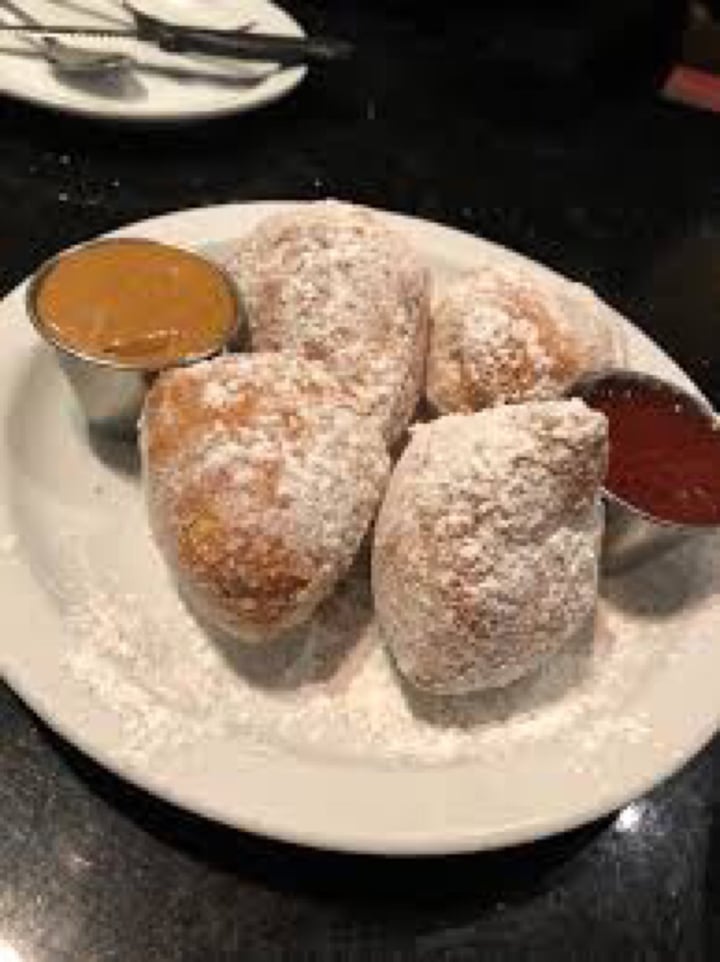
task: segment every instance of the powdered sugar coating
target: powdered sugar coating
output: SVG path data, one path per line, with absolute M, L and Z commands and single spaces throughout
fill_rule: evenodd
M 355 414 L 337 382 L 319 365 L 294 356 L 260 354 L 220 358 L 161 376 L 149 395 L 142 424 L 142 448 L 150 521 L 156 540 L 193 608 L 211 624 L 246 641 L 263 641 L 305 621 L 348 569 L 373 518 L 384 487 L 389 465 L 384 443 L 374 423 Z
M 373 590 L 379 625 L 401 671 L 419 687 L 450 694 L 504 685 L 530 672 L 577 633 L 595 609 L 600 531 L 599 486 L 605 471 L 607 435 L 605 418 L 576 400 L 498 407 L 472 416 L 452 415 L 415 429 L 412 440 L 394 472 L 376 527 L 373 562 Z
M 416 408 L 423 381 L 429 310 L 429 273 L 407 241 L 373 213 L 359 206 L 324 200 L 266 218 L 252 233 L 241 239 L 225 265 L 238 282 L 248 316 L 252 349 L 263 351 L 292 351 L 326 363 L 352 394 L 359 413 L 376 417 L 389 444 L 401 437 Z
M 602 303 L 588 288 L 499 257 L 480 262 L 474 270 L 448 283 L 438 297 L 433 310 L 427 377 L 427 395 L 439 412 L 471 412 L 494 404 L 559 397 L 582 374 L 624 362 L 622 341 Z

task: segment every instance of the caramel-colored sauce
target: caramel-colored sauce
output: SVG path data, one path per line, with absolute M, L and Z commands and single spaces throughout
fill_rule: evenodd
M 73 251 L 60 257 L 41 281 L 36 298 L 36 314 L 52 339 L 85 355 L 143 366 L 161 367 L 184 358 L 203 355 L 222 345 L 231 331 L 237 308 L 231 289 L 221 272 L 199 256 L 167 245 L 145 240 L 108 240 Z

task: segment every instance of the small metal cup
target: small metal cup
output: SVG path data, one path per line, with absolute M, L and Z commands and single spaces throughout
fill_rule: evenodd
M 38 270 L 29 283 L 26 295 L 26 308 L 28 316 L 41 337 L 54 348 L 60 365 L 90 426 L 114 438 L 135 439 L 138 421 L 148 389 L 154 379 L 162 370 L 196 363 L 221 354 L 226 348 L 240 346 L 246 328 L 245 316 L 237 289 L 229 274 L 215 263 L 203 258 L 228 288 L 236 308 L 232 319 L 221 340 L 202 353 L 180 357 L 170 363 L 150 365 L 91 355 L 60 341 L 45 325 L 37 309 L 37 300 L 43 281 L 64 255 L 60 254 L 46 261 Z M 74 250 L 102 245 L 107 241 L 93 241 Z M 123 243 L 143 243 L 142 239 L 122 238 Z
M 601 567 L 605 574 L 618 573 L 638 566 L 661 555 L 701 533 L 711 530 L 713 526 L 695 526 L 669 522 L 648 515 L 604 489 L 606 514 Z
M 720 525 L 679 523 L 657 517 L 626 501 L 604 486 L 603 491 L 606 511 L 601 568 L 605 574 L 618 573 L 640 565 L 697 536 L 720 530 Z M 622 369 L 614 369 L 584 377 L 573 386 L 569 394 L 585 399 L 590 398 L 594 388 L 607 379 L 618 378 L 640 384 L 649 384 L 671 392 L 696 410 L 712 424 L 716 422 L 717 416 L 710 405 L 701 397 L 684 390 L 673 383 L 651 375 Z

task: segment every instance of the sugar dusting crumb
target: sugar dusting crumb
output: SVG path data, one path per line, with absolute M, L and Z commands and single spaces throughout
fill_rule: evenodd
M 206 384 L 203 390 L 203 403 L 211 408 L 223 408 L 229 403 L 230 397 L 230 390 L 225 382 L 218 380 L 209 380 Z
M 18 540 L 16 535 L 12 534 L 1 536 L 0 541 L 0 554 L 7 555 L 12 555 L 16 549 Z

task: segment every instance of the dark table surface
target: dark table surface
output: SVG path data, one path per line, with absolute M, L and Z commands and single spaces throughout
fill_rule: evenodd
M 408 15 L 413 5 L 371 3 L 293 4 L 306 25 L 359 39 L 361 50 L 352 64 L 311 78 L 292 98 L 254 115 L 172 130 L 121 129 L 53 115 L 0 98 L 0 293 L 11 289 L 47 254 L 94 234 L 156 212 L 233 200 L 337 196 L 440 220 L 518 249 L 590 283 L 667 347 L 715 400 L 720 401 L 720 121 L 674 106 L 643 90 L 596 94 L 563 82 L 510 90 L 494 69 L 481 69 L 469 59 L 463 8 L 444 24 Z M 502 853 L 407 863 L 315 853 L 221 829 L 172 808 L 110 777 L 47 730 L 7 689 L 0 691 L 0 962 L 220 962 L 231 959 L 624 960 L 711 962 L 720 958 L 720 740 L 716 740 L 684 770 L 624 813 L 565 836 Z

